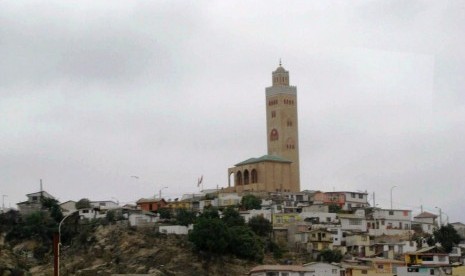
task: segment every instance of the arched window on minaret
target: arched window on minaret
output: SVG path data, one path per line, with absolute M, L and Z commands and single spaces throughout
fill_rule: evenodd
M 256 168 L 255 170 L 254 168 L 251 172 L 251 177 L 252 183 L 258 183 L 258 176 Z
M 236 173 L 236 185 L 238 186 L 242 185 L 242 175 L 241 171 L 240 171 Z
M 275 141 L 279 139 L 279 135 L 277 130 L 276 129 L 272 129 L 271 133 L 270 134 L 270 141 Z
M 249 171 L 246 169 L 244 172 L 244 185 L 248 185 L 249 183 Z

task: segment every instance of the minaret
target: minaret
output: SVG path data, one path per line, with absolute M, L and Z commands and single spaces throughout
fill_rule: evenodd
M 289 72 L 283 68 L 280 61 L 279 66 L 272 74 L 272 86 L 266 88 L 267 135 L 268 155 L 277 155 L 292 161 L 291 168 L 291 182 L 290 187 L 283 188 L 284 191 L 300 192 L 299 152 L 298 133 L 297 100 L 297 90 L 295 86 L 289 86 Z

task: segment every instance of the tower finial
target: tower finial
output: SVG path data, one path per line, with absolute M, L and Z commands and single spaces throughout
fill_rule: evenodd
M 282 66 L 282 62 L 280 57 L 279 62 L 279 66 Z

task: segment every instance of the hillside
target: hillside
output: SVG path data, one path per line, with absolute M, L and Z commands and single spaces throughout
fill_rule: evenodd
M 61 263 L 61 275 L 97 275 L 130 274 L 173 275 L 245 275 L 256 263 L 226 256 L 221 257 L 211 256 L 204 253 L 194 253 L 191 244 L 185 236 L 181 236 L 158 234 L 152 229 L 135 229 L 119 225 L 98 226 L 95 231 L 88 235 L 84 243 L 78 241 L 74 239 L 71 244 L 64 244 L 62 248 Z M 44 257 L 44 264 L 40 264 L 33 258 L 24 258 L 20 253 L 28 246 L 30 250 L 34 250 L 34 243 L 30 241 L 24 241 L 12 248 L 5 243 L 0 251 L 0 275 L 21 275 L 21 272 L 28 272 L 32 275 L 53 275 L 53 256 L 48 252 Z

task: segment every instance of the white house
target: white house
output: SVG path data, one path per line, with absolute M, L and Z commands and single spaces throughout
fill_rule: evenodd
M 127 214 L 127 218 L 129 222 L 130 226 L 142 227 L 151 226 L 155 225 L 159 220 L 159 215 L 152 212 L 151 212 L 139 210 L 130 210 Z
M 29 214 L 33 212 L 41 210 L 42 206 L 42 199 L 55 199 L 53 196 L 45 191 L 41 191 L 33 193 L 27 194 L 26 195 L 28 199 L 26 201 L 18 203 L 17 204 L 20 213 L 25 214 Z
M 104 218 L 106 217 L 106 213 L 102 211 L 98 208 L 90 207 L 92 208 L 86 208 L 80 209 L 78 210 L 79 214 L 79 217 L 82 219 L 89 219 L 89 220 L 93 219 Z
M 306 276 L 314 276 L 313 271 L 307 269 L 300 265 L 260 265 L 251 269 L 248 274 L 250 276 Z
M 300 213 L 300 217 L 301 217 L 303 221 L 310 222 L 313 224 L 323 224 L 336 223 L 337 221 L 337 215 L 336 213 L 318 212 L 310 212 L 304 211 Z
M 108 200 L 103 200 L 105 201 L 90 201 L 90 205 L 95 208 L 98 208 L 102 210 L 107 210 L 121 208 L 116 202 Z
M 402 235 L 406 234 L 411 233 L 411 222 L 412 224 L 411 210 L 393 209 L 380 209 L 376 208 L 373 209 L 372 218 L 368 221 L 369 229 L 369 234 L 374 236 L 387 235 Z
M 76 202 L 77 201 L 70 200 L 65 202 L 64 202 L 60 204 L 60 207 L 62 212 L 65 216 L 70 214 L 76 211 L 77 210 L 75 206 Z
M 422 232 L 426 233 L 433 234 L 433 232 L 437 227 L 437 223 L 436 219 L 438 216 L 434 214 L 427 212 L 422 212 L 413 218 L 414 223 L 420 227 L 422 231 Z
M 272 213 L 270 209 L 266 210 L 260 209 L 262 210 L 253 210 L 241 211 L 240 214 L 244 219 L 246 223 L 253 217 L 257 216 L 261 216 L 271 222 L 271 217 Z
M 178 225 L 169 225 L 159 226 L 159 232 L 165 234 L 166 234 L 187 235 L 189 230 L 191 230 L 193 229 L 193 225 L 192 224 L 187 227 L 188 226 Z
M 367 230 L 367 221 L 365 217 L 365 211 L 362 209 L 357 209 L 354 214 L 338 214 L 337 216 L 340 222 L 342 230 L 350 230 L 355 231 L 366 232 Z
M 337 276 L 344 275 L 344 273 L 345 269 L 338 265 L 320 262 L 314 262 L 312 263 L 304 264 L 303 267 L 312 271 L 313 271 L 311 275 L 314 276 Z

